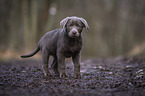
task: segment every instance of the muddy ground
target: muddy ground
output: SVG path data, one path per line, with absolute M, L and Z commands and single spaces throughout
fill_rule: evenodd
M 81 73 L 82 77 L 81 79 L 77 79 L 73 78 L 73 64 L 69 62 L 66 65 L 66 69 L 69 76 L 69 78 L 49 78 L 44 76 L 41 67 L 41 61 L 34 60 L 31 58 L 32 59 L 16 60 L 12 60 L 8 62 L 0 62 L 0 96 L 145 96 L 145 59 L 138 57 L 127 58 L 125 57 L 117 57 L 115 58 L 101 59 L 95 58 L 97 59 L 92 59 L 84 60 L 81 64 Z

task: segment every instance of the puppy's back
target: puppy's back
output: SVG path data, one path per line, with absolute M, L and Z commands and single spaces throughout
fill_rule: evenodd
M 48 32 L 41 38 L 38 44 L 38 47 L 39 45 L 40 49 L 45 48 L 49 49 L 50 52 L 54 54 L 54 50 L 55 51 L 57 47 L 57 43 L 60 33 L 61 35 L 62 29 L 61 27 L 60 29 L 56 29 Z

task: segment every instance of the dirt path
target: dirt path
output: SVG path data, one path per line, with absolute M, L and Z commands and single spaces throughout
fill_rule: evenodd
M 54 96 L 89 96 L 87 95 L 94 96 L 118 96 L 144 96 L 145 92 L 145 59 L 138 57 L 131 58 L 119 57 L 115 57 L 117 58 L 99 59 L 89 59 L 85 61 L 82 62 L 81 67 L 81 71 L 82 77 L 81 79 L 77 79 L 73 78 L 73 64 L 69 63 L 67 63 L 66 67 L 69 78 L 48 78 L 44 76 L 41 67 L 41 62 L 39 61 L 34 60 L 30 59 L 20 60 L 16 60 L 8 62 L 0 62 L 0 96 Z

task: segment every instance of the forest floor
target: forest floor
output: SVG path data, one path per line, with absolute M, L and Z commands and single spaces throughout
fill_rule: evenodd
M 92 59 L 88 59 L 82 62 L 81 65 L 81 73 L 82 77 L 81 79 L 77 79 L 73 78 L 73 64 L 71 63 L 67 63 L 66 66 L 66 70 L 69 76 L 69 78 L 59 78 L 45 77 L 41 68 L 41 61 L 37 60 L 30 59 L 18 60 L 13 60 L 5 62 L 0 61 L 0 96 L 145 96 L 145 59 L 144 59 L 140 57 L 129 57 L 131 58 L 123 57 L 115 57 L 117 58 L 99 59 L 100 58 Z

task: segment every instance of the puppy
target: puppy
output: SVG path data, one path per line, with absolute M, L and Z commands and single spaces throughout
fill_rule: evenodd
M 81 77 L 80 72 L 80 54 L 82 47 L 82 32 L 83 28 L 85 28 L 87 32 L 89 27 L 87 22 L 85 19 L 74 16 L 70 17 L 67 17 L 60 22 L 60 26 L 63 28 L 53 30 L 49 32 L 46 33 L 40 40 L 35 50 L 31 53 L 26 55 L 23 55 L 20 57 L 25 58 L 30 57 L 34 55 L 40 50 L 41 50 L 42 56 L 42 63 L 43 71 L 45 76 L 51 76 L 51 75 L 48 69 L 48 64 L 50 54 L 52 57 L 53 55 L 53 61 L 51 65 L 56 75 L 60 77 L 67 77 L 67 75 L 65 72 L 65 58 L 67 58 L 72 57 L 72 58 L 74 65 L 74 76 L 75 78 L 79 78 Z

